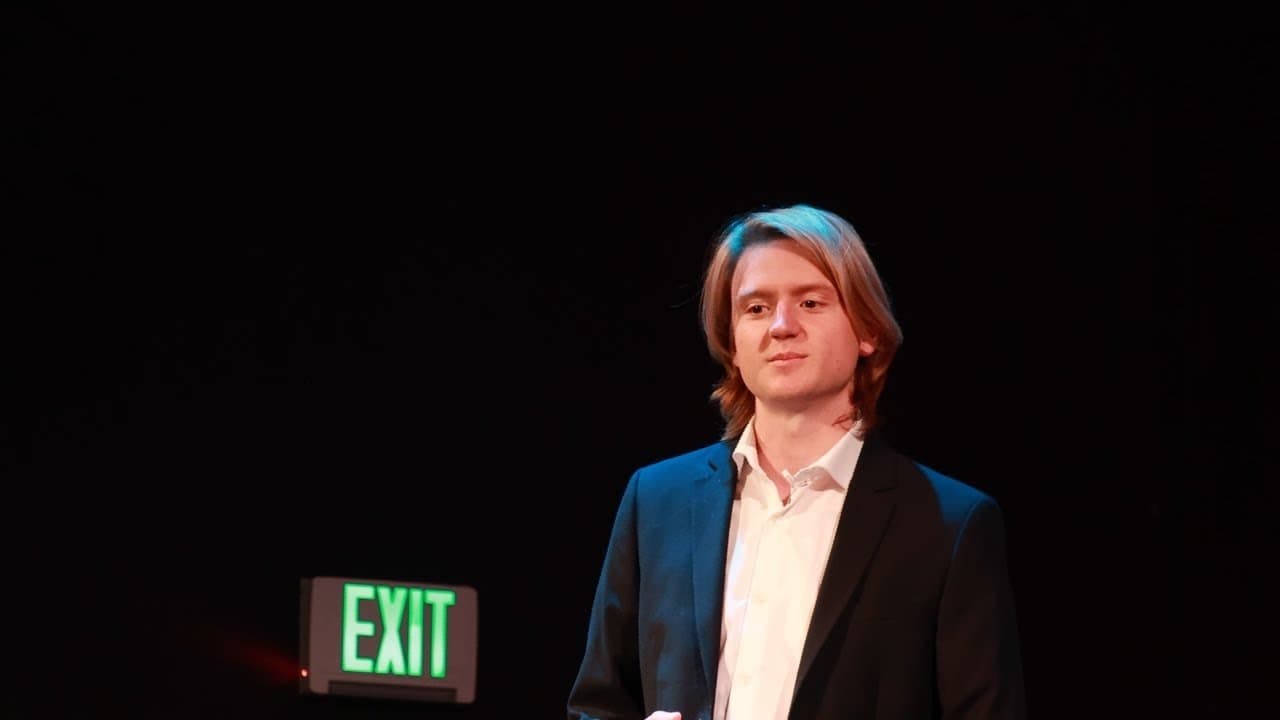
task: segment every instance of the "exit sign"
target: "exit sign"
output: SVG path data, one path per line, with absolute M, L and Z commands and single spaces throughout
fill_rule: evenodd
M 448 703 L 472 703 L 475 695 L 477 640 L 477 591 L 467 586 L 341 577 L 303 578 L 301 583 L 300 657 L 302 664 L 300 688 L 303 693 L 387 698 Z

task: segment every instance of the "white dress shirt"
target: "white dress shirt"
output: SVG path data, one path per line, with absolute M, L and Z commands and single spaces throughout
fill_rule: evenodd
M 791 486 L 789 501 L 784 505 L 773 483 L 760 468 L 752 421 L 747 425 L 732 455 L 738 468 L 738 480 L 731 515 L 725 573 L 721 642 L 713 720 L 785 720 L 790 707 L 799 663 L 813 607 L 852 475 L 863 444 L 851 430 L 811 465 L 792 474 L 782 471 Z

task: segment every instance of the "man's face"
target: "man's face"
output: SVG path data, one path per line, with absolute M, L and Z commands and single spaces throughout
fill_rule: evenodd
M 818 267 L 805 258 L 791 241 L 782 240 L 749 247 L 740 258 L 731 283 L 732 316 L 735 364 L 760 407 L 789 413 L 823 408 L 838 412 L 847 412 L 858 356 L 872 354 L 874 345 L 858 338 L 835 288 Z

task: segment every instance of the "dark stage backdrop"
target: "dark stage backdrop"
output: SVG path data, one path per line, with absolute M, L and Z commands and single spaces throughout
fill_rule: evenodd
M 580 657 L 591 598 L 617 500 L 636 466 L 713 442 L 721 427 L 707 396 L 716 377 L 697 325 L 696 292 L 709 241 L 730 215 L 773 204 L 808 202 L 845 214 L 862 233 L 883 274 L 906 338 L 884 397 L 887 436 L 902 452 L 991 493 L 1004 507 L 1030 705 L 1035 717 L 1159 716 L 1202 706 L 1228 717 L 1253 707 L 1252 683 L 1274 676 L 1274 665 L 1241 659 L 1275 629 L 1244 612 L 1262 592 L 1276 456 L 1255 452 L 1276 414 L 1257 391 L 1275 356 L 1232 350 L 1276 327 L 1264 298 L 1272 265 L 1250 260 L 1222 147 L 1156 162 L 1152 59 L 1142 33 L 1121 18 L 1082 10 L 860 17 L 668 15 L 457 14 L 301 6 L 286 9 L 6 10 L 6 151 L 6 404 L 11 411 L 4 519 L 13 683 L 3 700 L 25 718 L 117 711 L 130 718 L 559 718 Z M 315 574 L 471 585 L 480 594 L 477 702 L 459 707 L 298 696 L 298 579 Z M 1263 120 L 1222 121 L 1213 102 L 1180 101 L 1175 137 L 1228 136 Z M 1156 183 L 1157 168 L 1173 164 L 1180 181 Z M 1225 321 L 1228 306 L 1251 319 Z

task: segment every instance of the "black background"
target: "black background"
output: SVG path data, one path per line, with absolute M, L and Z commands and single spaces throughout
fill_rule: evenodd
M 391 9 L 183 5 L 179 8 L 5 10 L 6 405 L 10 410 L 4 512 L 12 657 L 20 675 L 4 701 L 34 718 L 121 710 L 126 717 L 559 717 L 582 650 L 587 614 L 615 505 L 634 467 L 715 440 L 721 425 L 707 397 L 716 376 L 697 327 L 696 290 L 709 242 L 734 213 L 803 201 L 843 213 L 862 233 L 885 279 L 906 338 L 884 395 L 885 431 L 898 449 L 993 494 L 1004 506 L 1030 707 L 1035 717 L 1236 715 L 1260 708 L 1262 681 L 1276 678 L 1269 581 L 1277 471 L 1273 387 L 1273 234 L 1264 229 L 1268 161 L 1275 118 L 1264 102 L 1272 61 L 1245 20 L 1167 45 L 1112 9 L 869 11 L 847 17 L 780 12 Z M 472 585 L 481 598 L 478 699 L 465 707 L 299 696 L 296 683 L 299 578 L 341 575 Z

